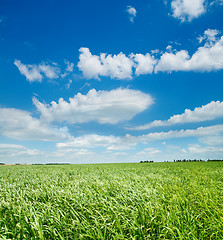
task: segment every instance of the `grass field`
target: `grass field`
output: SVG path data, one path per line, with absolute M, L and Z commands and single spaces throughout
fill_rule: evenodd
M 0 166 L 0 239 L 223 239 L 223 162 L 182 162 L 180 163 L 112 164 L 78 165 Z

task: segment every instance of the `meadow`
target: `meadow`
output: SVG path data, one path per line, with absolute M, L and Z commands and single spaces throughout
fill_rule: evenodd
M 179 162 L 175 163 L 146 163 L 67 165 L 32 165 L 0 166 L 0 239 L 223 239 L 223 162 Z

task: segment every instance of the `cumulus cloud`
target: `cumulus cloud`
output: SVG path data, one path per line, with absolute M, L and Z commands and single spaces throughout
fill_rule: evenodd
M 142 54 L 131 54 L 128 56 L 122 53 L 117 54 L 119 55 L 114 55 L 102 53 L 98 56 L 96 55 L 92 55 L 88 48 L 80 48 L 80 53 L 78 66 L 79 70 L 83 72 L 84 76 L 89 79 L 90 78 L 94 78 L 99 79 L 99 76 L 108 76 L 115 79 L 132 79 L 133 69 L 134 67 L 136 75 L 152 73 L 155 65 L 156 61 L 154 57 L 148 53 L 144 55 Z
M 129 16 L 129 20 L 133 23 L 134 22 L 134 18 L 136 17 L 137 12 L 135 8 L 131 6 L 127 6 L 126 11 L 128 12 Z
M 99 76 L 110 76 L 111 78 L 120 79 L 131 79 L 132 77 L 132 68 L 134 64 L 134 62 L 124 54 L 122 53 L 117 54 L 119 55 L 114 55 L 102 53 L 98 56 L 96 55 L 92 55 L 89 49 L 87 48 L 81 48 L 79 49 L 80 53 L 78 65 L 79 70 L 83 72 L 84 76 L 89 79 L 90 78 L 94 78 L 99 79 Z
M 137 145 L 142 143 L 146 144 L 150 142 L 170 139 L 177 138 L 183 138 L 194 137 L 199 138 L 215 136 L 221 136 L 223 132 L 223 125 L 213 125 L 215 126 L 204 127 L 200 127 L 196 129 L 191 129 L 183 130 L 185 129 L 180 130 L 164 132 L 157 132 L 146 134 L 147 135 L 132 136 L 128 134 L 122 137 L 112 136 L 114 135 L 107 136 L 92 134 L 79 137 L 75 138 L 69 142 L 57 143 L 57 148 L 86 148 L 103 147 L 109 150 L 125 150 L 130 149 Z
M 174 71 L 211 71 L 223 69 L 223 36 L 219 39 L 216 38 L 216 31 L 210 30 L 210 29 L 205 33 L 207 41 L 202 47 L 199 47 L 197 51 L 190 57 L 188 51 L 184 50 L 173 52 L 166 52 L 162 55 L 155 68 L 155 73 L 160 71 L 165 72 L 165 71 L 169 72 Z
M 185 50 L 181 50 L 175 53 L 173 52 L 166 52 L 162 55 L 155 68 L 155 71 L 156 73 L 160 71 L 164 72 L 167 71 L 169 72 L 174 71 L 184 71 L 186 70 L 185 61 L 186 63 L 189 59 L 190 58 L 188 52 Z M 189 68 L 188 69 L 189 71 Z
M 219 31 L 214 29 L 207 29 L 204 33 L 204 35 L 199 37 L 199 42 L 204 42 L 203 46 L 199 47 L 191 57 L 187 50 L 180 50 L 178 51 L 174 49 L 169 45 L 166 52 L 158 51 L 160 53 L 160 57 L 154 57 L 151 53 L 141 54 L 134 54 L 132 53 L 128 56 L 122 53 L 116 55 L 106 54 L 102 53 L 98 55 L 93 55 L 88 48 L 80 48 L 80 53 L 78 65 L 79 70 L 82 71 L 84 76 L 89 79 L 92 78 L 98 79 L 102 76 L 107 76 L 113 79 L 131 79 L 134 75 L 138 76 L 144 74 L 149 74 L 161 72 L 184 71 L 198 71 L 203 72 L 214 71 L 223 69 L 223 36 L 220 38 L 218 37 Z M 156 54 L 155 51 L 150 51 Z
M 223 102 L 217 101 L 213 101 L 203 106 L 195 108 L 193 111 L 189 109 L 186 109 L 184 113 L 171 116 L 168 120 L 160 121 L 162 120 L 156 120 L 148 124 L 131 128 L 131 130 L 144 130 L 149 129 L 153 127 L 170 126 L 178 124 L 190 123 L 195 122 L 200 122 L 217 119 L 218 118 L 223 117 Z
M 0 133 L 1 135 L 20 140 L 26 140 L 49 141 L 55 141 L 68 140 L 70 137 L 67 128 L 56 128 L 49 125 L 36 118 L 32 117 L 30 113 L 26 111 L 21 110 L 12 108 L 0 108 Z
M 132 119 L 135 115 L 143 111 L 149 107 L 154 102 L 152 98 L 149 94 L 145 94 L 141 92 L 136 90 L 124 89 L 119 89 L 108 91 L 96 91 L 95 89 L 91 89 L 85 96 L 79 93 L 72 98 L 69 98 L 69 103 L 62 98 L 59 99 L 58 103 L 54 102 L 54 101 L 49 105 L 40 102 L 35 98 L 33 98 L 33 102 L 36 107 L 41 114 L 41 118 L 49 122 L 58 122 L 77 123 L 81 123 L 93 121 L 96 121 L 103 124 L 105 123 L 114 124 L 118 123 L 118 122 Z
M 36 81 L 41 82 L 44 77 L 51 79 L 55 79 L 59 77 L 60 70 L 57 66 L 44 63 L 38 65 L 32 64 L 34 65 L 29 64 L 27 65 L 23 64 L 20 60 L 15 60 L 14 63 L 17 67 L 22 75 L 24 75 L 29 82 L 34 82 Z
M 142 54 L 132 54 L 131 56 L 135 63 L 135 73 L 137 76 L 143 74 L 149 74 L 153 73 L 154 67 L 157 62 L 157 61 L 153 56 L 148 53 L 144 55 Z
M 206 0 L 174 0 L 171 2 L 171 6 L 173 13 L 173 17 L 177 18 L 181 20 L 181 22 L 189 21 L 189 22 L 196 18 L 197 18 L 201 15 L 206 12 L 205 1 Z

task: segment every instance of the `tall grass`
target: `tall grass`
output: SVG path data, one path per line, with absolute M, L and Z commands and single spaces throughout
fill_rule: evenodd
M 166 163 L 132 164 L 115 164 L 44 166 L 0 166 L 0 239 L 223 239 L 223 162 L 199 162 L 197 163 Z

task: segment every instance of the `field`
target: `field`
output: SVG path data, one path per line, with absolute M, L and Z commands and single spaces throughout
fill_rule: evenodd
M 0 239 L 223 239 L 223 162 L 181 162 L 179 163 L 151 163 L 72 165 L 38 165 L 16 166 L 0 166 Z

